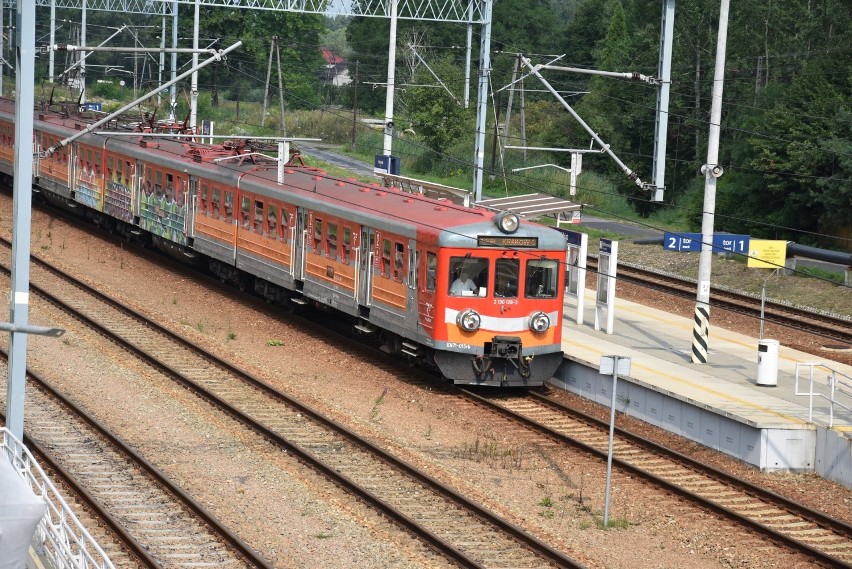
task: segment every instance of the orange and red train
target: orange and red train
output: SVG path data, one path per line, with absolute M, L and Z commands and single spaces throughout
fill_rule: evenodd
M 277 163 L 236 143 L 207 145 L 172 137 L 129 136 L 125 133 L 89 133 L 64 146 L 57 144 L 86 127 L 82 119 L 40 110 L 34 117 L 34 190 L 51 202 L 74 208 L 103 227 L 175 254 L 202 260 L 215 275 L 275 302 L 291 305 L 313 302 L 350 316 L 357 331 L 381 336 L 384 350 L 425 366 L 436 366 L 445 377 L 458 384 L 505 386 L 538 386 L 552 375 L 562 359 L 561 340 L 564 280 L 565 241 L 561 233 L 510 214 L 463 206 L 390 187 L 334 177 L 291 158 L 279 178 Z M 12 176 L 14 136 L 14 102 L 0 100 L 0 176 Z M 464 271 L 472 283 L 464 287 L 453 283 Z

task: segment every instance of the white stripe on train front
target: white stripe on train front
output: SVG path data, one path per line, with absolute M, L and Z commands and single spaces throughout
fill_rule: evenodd
M 517 333 L 529 330 L 529 320 L 530 314 L 519 317 L 500 317 L 480 315 L 481 319 L 480 330 L 486 330 L 501 333 Z M 461 311 L 448 308 L 445 308 L 445 318 L 444 323 L 449 324 L 456 325 L 458 316 Z M 551 326 L 557 323 L 557 311 L 546 313 L 550 320 Z

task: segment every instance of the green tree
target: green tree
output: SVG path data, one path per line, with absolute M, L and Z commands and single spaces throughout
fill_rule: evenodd
M 433 161 L 440 158 L 447 150 L 472 131 L 472 111 L 464 109 L 460 103 L 461 95 L 457 88 L 453 95 L 442 88 L 420 86 L 409 89 L 406 94 L 406 104 L 409 110 L 408 115 L 414 130 L 433 153 L 427 161 Z M 460 85 L 463 78 L 462 72 L 450 57 L 445 57 L 430 63 L 430 66 L 446 85 Z M 422 85 L 435 84 L 434 78 L 422 65 L 415 75 L 415 84 Z

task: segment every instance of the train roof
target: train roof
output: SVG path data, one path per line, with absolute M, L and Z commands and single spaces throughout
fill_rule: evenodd
M 436 199 L 390 187 L 383 187 L 378 182 L 366 183 L 350 178 L 335 177 L 320 169 L 306 167 L 296 154 L 284 169 L 283 184 L 277 182 L 277 163 L 272 159 L 277 151 L 260 143 L 236 139 L 219 144 L 209 145 L 174 137 L 132 136 L 131 132 L 115 123 L 115 131 L 100 130 L 83 136 L 78 141 L 144 161 L 156 155 L 157 163 L 174 170 L 258 194 L 325 211 L 332 215 L 345 216 L 359 223 L 370 224 L 409 237 L 431 235 L 433 240 L 447 246 L 471 247 L 471 235 L 492 235 L 498 230 L 493 222 L 495 212 L 477 207 L 464 207 L 446 199 Z M 67 137 L 93 123 L 98 117 L 70 116 L 46 110 L 37 112 L 37 121 L 54 134 Z M 521 232 L 536 237 L 541 249 L 564 249 L 564 237 L 554 230 L 532 222 L 522 221 Z M 14 114 L 14 102 L 3 98 L 0 110 Z M 342 208 L 341 213 L 334 213 L 336 208 Z

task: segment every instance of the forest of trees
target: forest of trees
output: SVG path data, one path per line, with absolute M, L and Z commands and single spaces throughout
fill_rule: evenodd
M 730 6 L 720 154 L 726 174 L 718 181 L 716 229 L 824 246 L 849 247 L 852 230 L 852 29 L 848 0 L 738 0 Z M 360 113 L 381 117 L 384 109 L 389 27 L 388 20 L 207 8 L 202 11 L 200 45 L 222 48 L 241 38 L 245 45 L 226 62 L 204 69 L 200 85 L 230 100 L 262 101 L 271 36 L 279 35 L 287 109 L 341 108 L 350 116 L 356 88 Z M 505 114 L 509 83 L 519 52 L 539 64 L 560 56 L 559 65 L 658 75 L 661 3 L 633 0 L 495 0 L 493 13 L 491 91 L 497 93 L 489 103 L 488 139 L 491 143 L 496 111 Z M 698 170 L 705 160 L 719 11 L 719 0 L 679 0 L 676 7 L 668 145 L 665 204 L 651 203 L 649 194 L 623 178 L 612 163 L 602 158 L 584 161 L 584 170 L 606 176 L 642 216 L 662 207 L 682 207 L 696 229 L 701 222 L 703 179 Z M 427 153 L 418 158 L 418 168 L 452 158 L 473 163 L 474 112 L 459 105 L 464 89 L 466 25 L 400 20 L 398 30 L 396 124 L 408 126 Z M 642 179 L 650 181 L 654 140 L 656 87 L 650 84 L 552 71 L 546 76 L 583 118 Z M 590 137 L 534 78 L 525 79 L 526 143 L 538 146 L 588 148 Z M 358 64 L 358 84 L 332 90 L 320 83 L 321 47 L 334 48 L 349 61 L 351 77 Z M 181 4 L 181 46 L 191 45 L 192 6 Z M 135 34 L 145 46 L 159 45 L 159 19 Z M 88 26 L 118 26 L 121 14 L 90 13 Z M 479 26 L 474 28 L 472 99 L 475 104 Z M 510 136 L 520 133 L 516 96 Z M 548 161 L 568 166 L 568 155 L 555 152 Z M 46 33 L 48 19 L 38 14 L 39 37 Z M 413 55 L 407 44 L 414 44 L 431 71 Z M 36 72 L 45 77 L 45 61 L 41 58 Z M 79 20 L 79 15 L 68 11 L 68 20 Z M 438 85 L 433 72 L 452 94 Z M 95 67 L 86 76 L 98 76 Z M 846 238 L 832 241 L 824 235 Z

